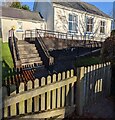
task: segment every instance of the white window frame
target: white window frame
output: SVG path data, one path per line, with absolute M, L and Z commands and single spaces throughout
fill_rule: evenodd
M 100 34 L 105 34 L 105 32 L 106 22 L 102 20 L 100 22 Z
M 78 33 L 78 15 L 72 14 L 70 14 L 69 13 L 68 22 L 68 29 L 69 33 Z M 70 29 L 70 23 L 72 25 L 72 29 Z M 70 21 L 70 15 L 71 15 L 72 19 Z
M 86 20 L 86 33 L 93 33 L 94 25 L 94 18 L 92 17 L 87 17 Z M 89 20 L 92 20 L 90 23 Z M 88 27 L 89 25 L 89 29 L 88 31 Z M 91 26 L 91 31 L 90 29 Z
M 17 23 L 17 31 L 20 31 L 18 32 L 23 31 L 23 22 L 19 21 Z

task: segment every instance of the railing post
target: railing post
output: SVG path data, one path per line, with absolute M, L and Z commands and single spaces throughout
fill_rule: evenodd
M 31 41 L 32 39 L 32 30 L 30 31 L 31 35 Z
M 26 30 L 25 32 L 25 40 L 26 38 Z
M 77 68 L 77 85 L 76 98 L 77 98 L 76 101 L 77 111 L 78 115 L 82 115 L 83 114 L 84 100 L 85 100 L 84 93 L 84 67 L 80 67 L 82 68 Z

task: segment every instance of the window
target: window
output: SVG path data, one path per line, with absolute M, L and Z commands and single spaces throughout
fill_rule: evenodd
M 100 33 L 105 33 L 105 21 L 100 21 Z
M 78 17 L 79 16 L 69 14 L 69 31 L 70 33 L 77 32 L 78 32 L 78 19 L 77 21 Z
M 23 26 L 22 22 L 18 22 L 18 26 L 17 29 L 18 31 L 22 31 L 23 30 Z
M 93 18 L 87 18 L 87 26 L 86 31 L 89 32 L 93 32 Z

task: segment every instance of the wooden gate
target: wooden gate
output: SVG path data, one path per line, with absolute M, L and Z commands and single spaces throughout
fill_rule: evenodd
M 6 119 L 13 118 L 17 119 L 18 118 L 51 118 L 49 117 L 63 118 L 67 116 L 72 113 L 75 109 L 79 115 L 82 115 L 85 108 L 101 98 L 101 97 L 105 97 L 109 95 L 110 93 L 111 73 L 110 68 L 110 64 L 109 62 L 107 63 L 99 64 L 91 66 L 85 67 L 76 68 L 75 70 L 69 70 L 65 72 L 60 73 L 47 76 L 46 78 L 42 77 L 41 79 L 29 80 L 26 84 L 22 82 L 17 86 L 18 85 L 10 85 L 10 87 L 3 87 L 3 91 L 4 95 L 8 91 L 10 91 L 10 95 L 8 96 L 5 95 L 4 99 L 3 104 L 2 118 Z

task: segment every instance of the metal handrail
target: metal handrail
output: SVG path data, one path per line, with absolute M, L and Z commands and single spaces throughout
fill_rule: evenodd
M 39 32 L 37 31 L 36 31 L 39 36 L 39 40 L 43 49 L 47 56 L 48 57 L 50 57 L 50 55 L 46 46 Z M 37 38 L 38 40 L 38 35 Z
M 13 40 L 16 53 L 16 56 L 17 60 L 20 60 L 18 47 L 17 44 L 17 39 L 14 34 L 14 31 L 13 34 Z
M 91 41 L 92 42 L 92 41 L 89 40 L 89 35 L 87 40 L 87 37 L 88 36 L 85 36 L 81 35 L 83 36 L 79 35 L 78 37 L 78 34 L 76 38 L 74 35 L 73 35 L 66 33 L 54 31 L 48 30 L 34 29 L 30 29 L 32 30 L 26 30 L 25 32 L 25 36 L 29 34 L 30 34 L 30 36 L 31 38 L 33 33 L 36 33 L 36 30 L 38 32 L 37 35 L 39 32 L 39 36 L 42 40 L 42 37 L 53 37 L 58 39 L 67 40 L 65 41 L 68 45 L 68 40 L 73 40 L 71 41 L 76 40 L 80 41 L 79 40 L 85 41 L 83 43 L 85 44 L 82 46 L 86 46 L 86 45 L 91 44 L 93 43 L 91 43 L 90 43 Z M 90 42 L 86 44 L 86 41 L 90 41 Z M 96 41 L 93 39 L 93 42 L 95 42 L 98 42 Z M 44 43 L 42 44 L 46 45 Z M 43 40 L 41 41 L 44 42 Z M 84 39 L 85 37 L 86 39 Z M 82 39 L 79 39 L 80 38 Z
M 12 35 L 8 37 L 11 37 L 12 46 L 12 50 L 14 51 L 12 51 L 16 60 L 20 60 L 18 47 L 17 46 L 17 39 L 14 34 L 14 32 L 15 31 L 11 30 L 8 32 Z

